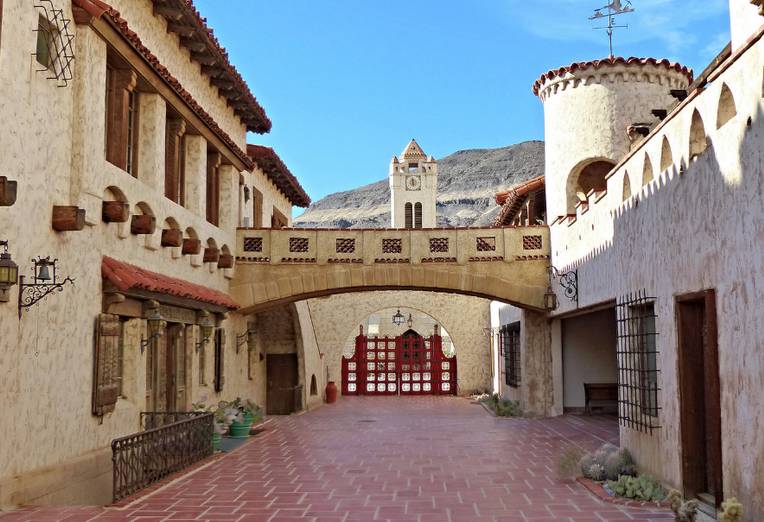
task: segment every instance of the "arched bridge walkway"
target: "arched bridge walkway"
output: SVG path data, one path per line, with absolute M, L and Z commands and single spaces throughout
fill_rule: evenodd
M 546 226 L 528 227 L 448 229 L 384 229 L 362 230 L 302 229 L 239 229 L 237 233 L 237 265 L 231 292 L 246 314 L 273 306 L 309 298 L 341 293 L 380 290 L 422 290 L 466 294 L 505 302 L 525 308 L 543 310 L 544 291 L 548 288 L 549 232 Z

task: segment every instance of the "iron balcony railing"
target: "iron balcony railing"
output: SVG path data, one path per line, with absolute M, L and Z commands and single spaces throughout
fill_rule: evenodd
M 112 441 L 113 483 L 113 502 L 118 501 L 139 491 L 171 474 L 181 470 L 213 454 L 212 439 L 214 429 L 212 413 L 170 412 L 145 412 L 141 414 L 141 424 L 148 429 Z

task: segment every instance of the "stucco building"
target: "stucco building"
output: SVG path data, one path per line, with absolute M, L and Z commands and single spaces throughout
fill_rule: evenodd
M 202 18 L 187 1 L 63 0 L 35 2 L 7 0 L 0 2 L 0 116 L 6 127 L 0 138 L 0 236 L 24 280 L 3 289 L 4 301 L 0 306 L 0 393 L 4 406 L 0 421 L 0 508 L 23 504 L 105 502 L 111 497 L 111 440 L 140 430 L 140 411 L 189 411 L 193 402 L 247 397 L 263 405 L 266 400 L 264 355 L 270 350 L 295 351 L 303 345 L 298 323 L 290 325 L 289 347 L 274 347 L 256 326 L 257 317 L 241 317 L 227 291 L 235 274 L 234 259 L 237 226 L 289 226 L 293 205 L 308 206 L 309 197 L 273 150 L 247 143 L 247 132 L 264 133 L 271 129 L 270 120 Z M 68 277 L 74 280 L 28 308 L 53 283 L 63 283 Z M 56 260 L 55 266 L 40 264 L 35 274 L 30 259 Z
M 544 105 L 546 148 L 546 205 L 552 245 L 550 286 L 558 301 L 549 318 L 551 400 L 547 415 L 585 409 L 587 386 L 596 397 L 618 399 L 598 403 L 618 410 L 621 444 L 631 450 L 640 467 L 691 498 L 700 498 L 702 511 L 712 516 L 722 500 L 735 496 L 743 503 L 746 520 L 764 519 L 764 437 L 759 427 L 764 411 L 758 303 L 764 297 L 758 284 L 763 269 L 759 239 L 764 221 L 761 170 L 763 35 L 760 1 L 730 0 L 732 42 L 698 77 L 683 66 L 663 60 L 614 58 L 573 64 L 543 74 L 532 88 Z M 525 328 L 526 312 L 508 305 L 492 305 L 493 326 L 501 330 L 496 342 L 519 347 L 520 369 L 534 350 L 512 337 L 512 332 Z M 514 397 L 524 389 L 524 383 L 503 384 L 503 393 Z M 512 370 L 512 357 L 493 362 L 499 372 Z M 516 198 L 509 196 L 505 214 L 517 217 Z

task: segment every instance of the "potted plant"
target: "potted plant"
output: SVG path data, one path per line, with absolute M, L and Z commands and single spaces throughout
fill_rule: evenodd
M 231 422 L 229 415 L 225 407 L 221 407 L 221 404 L 227 404 L 222 402 L 215 406 L 208 406 L 203 403 L 192 403 L 193 411 L 199 412 L 212 413 L 213 415 L 213 428 L 212 441 L 213 451 L 220 451 L 220 445 L 223 434 L 228 430 Z
M 234 438 L 245 438 L 249 436 L 252 425 L 262 419 L 262 409 L 256 404 L 249 400 L 243 400 L 238 397 L 228 405 L 229 415 L 232 415 L 229 432 L 229 437 Z

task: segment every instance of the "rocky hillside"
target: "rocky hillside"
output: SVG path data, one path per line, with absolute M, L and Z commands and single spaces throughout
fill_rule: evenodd
M 495 193 L 529 179 L 543 174 L 544 162 L 544 143 L 539 141 L 531 141 L 496 149 L 479 149 L 459 151 L 439 160 L 438 226 L 449 227 L 482 226 L 490 224 L 499 209 L 494 200 Z M 390 226 L 390 195 L 388 182 L 386 178 L 381 181 L 352 190 L 332 194 L 314 203 L 299 217 L 294 220 L 294 227 L 311 228 L 381 228 Z

